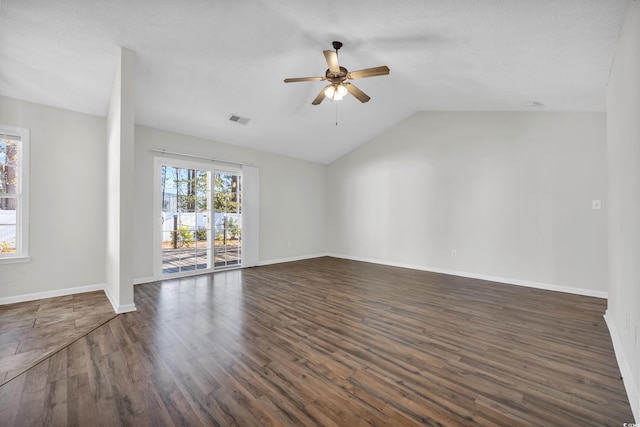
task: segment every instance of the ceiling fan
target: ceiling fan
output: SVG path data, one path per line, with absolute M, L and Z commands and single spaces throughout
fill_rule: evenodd
M 342 43 L 338 41 L 333 41 L 333 46 L 336 51 L 328 50 L 323 51 L 328 67 L 324 77 L 311 77 L 289 78 L 284 80 L 285 83 L 310 81 L 328 81 L 331 83 L 324 87 L 313 101 L 312 105 L 319 105 L 325 97 L 335 101 L 342 99 L 348 92 L 363 103 L 368 102 L 371 98 L 350 82 L 346 82 L 347 79 L 351 80 L 356 79 L 384 75 L 388 75 L 390 71 L 387 66 L 382 66 L 349 72 L 346 68 L 339 65 L 338 60 L 338 50 L 342 47 Z

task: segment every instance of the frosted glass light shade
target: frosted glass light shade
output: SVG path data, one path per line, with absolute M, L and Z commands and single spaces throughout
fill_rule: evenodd
M 340 84 L 341 85 L 333 85 L 326 88 L 324 92 L 326 97 L 333 101 L 341 100 L 346 95 L 348 91 L 347 91 L 346 87 Z

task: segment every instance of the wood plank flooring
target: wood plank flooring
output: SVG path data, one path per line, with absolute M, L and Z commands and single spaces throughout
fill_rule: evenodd
M 112 306 L 103 291 L 97 291 L 12 304 L 0 305 L 0 386 L 58 351 L 102 324 L 116 316 Z
M 135 291 L 136 312 L 120 315 L 0 388 L 0 419 L 3 425 L 101 425 L 328 426 L 429 425 L 452 426 L 618 426 L 633 420 L 604 320 L 605 300 L 331 258 L 308 260 L 136 286 Z

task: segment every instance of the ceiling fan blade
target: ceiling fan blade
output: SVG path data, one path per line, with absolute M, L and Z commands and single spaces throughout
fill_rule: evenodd
M 340 69 L 338 61 L 337 53 L 334 51 L 328 50 L 324 50 L 326 51 L 323 51 L 329 70 L 333 73 L 340 73 Z
M 326 97 L 324 91 L 325 93 L 326 88 L 331 86 L 332 85 L 328 85 L 324 87 L 317 96 L 312 102 L 312 105 L 317 105 L 321 103 L 325 97 Z
M 326 77 L 301 77 L 299 78 L 288 78 L 284 79 L 285 84 L 286 83 L 296 82 L 315 81 L 321 81 L 326 80 Z
M 371 98 L 354 85 L 350 83 L 343 83 L 349 93 L 355 97 L 361 102 L 364 103 L 368 102 Z
M 378 67 L 370 68 L 361 70 L 353 71 L 349 72 L 347 76 L 348 79 L 355 79 L 371 77 L 383 75 L 389 75 L 390 69 L 386 66 L 380 66 Z

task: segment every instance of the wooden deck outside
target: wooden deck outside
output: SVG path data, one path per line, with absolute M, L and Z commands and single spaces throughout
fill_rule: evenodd
M 162 251 L 162 270 L 164 274 L 207 269 L 207 248 L 203 245 L 198 247 L 171 249 L 173 248 L 164 248 Z M 234 244 L 220 245 L 214 246 L 214 267 L 232 266 L 240 264 L 241 260 L 241 249 L 238 243 Z

